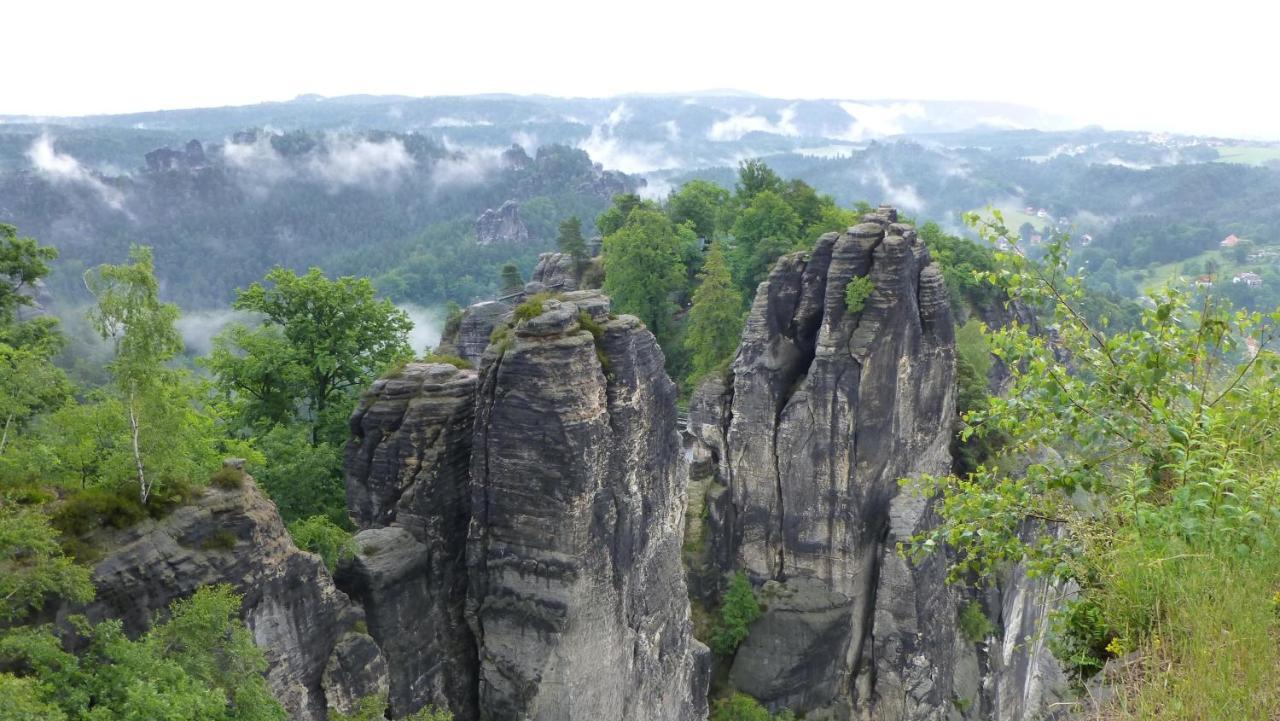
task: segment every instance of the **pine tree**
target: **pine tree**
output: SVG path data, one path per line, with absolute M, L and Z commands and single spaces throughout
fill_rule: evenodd
M 578 263 L 588 260 L 586 241 L 582 234 L 581 223 L 578 217 L 573 216 L 561 222 L 557 239 L 557 246 L 561 252 L 569 254 Z
M 503 295 L 507 295 L 520 292 L 524 286 L 524 281 L 518 268 L 514 263 L 509 262 L 504 264 L 501 270 L 501 286 Z
M 684 343 L 691 355 L 693 369 L 692 378 L 696 379 L 711 371 L 731 357 L 737 346 L 742 323 L 742 299 L 731 277 L 722 244 L 713 243 L 699 277 L 701 282 L 694 294 Z

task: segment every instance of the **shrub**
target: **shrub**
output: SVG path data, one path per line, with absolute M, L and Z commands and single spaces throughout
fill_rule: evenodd
M 996 629 L 983 610 L 980 603 L 976 601 L 970 601 L 959 611 L 957 619 L 958 626 L 965 638 L 972 642 L 977 643 L 989 637 L 995 633 Z
M 332 573 L 339 561 L 354 555 L 355 547 L 351 533 L 341 527 L 325 516 L 314 516 L 288 525 L 288 530 L 296 545 L 300 548 L 320 555 L 327 569 Z
M 209 536 L 202 542 L 200 547 L 205 550 L 231 551 L 236 545 L 239 539 L 232 533 L 225 530 L 218 530 Z
M 228 466 L 224 466 L 212 475 L 209 480 L 210 485 L 226 490 L 234 490 L 243 488 L 246 475 L 244 471 L 241 469 Z
M 75 492 L 53 513 L 52 525 L 66 537 L 81 537 L 100 527 L 128 528 L 149 517 L 148 510 L 140 502 L 132 486 L 121 486 L 116 488 L 96 487 Z
M 539 293 L 530 297 L 515 309 L 513 318 L 515 323 L 523 322 L 539 316 L 544 312 L 544 303 L 553 297 L 548 293 Z
M 469 369 L 473 368 L 472 364 L 466 360 L 457 356 L 449 354 L 444 354 L 432 351 L 424 355 L 422 361 L 428 363 L 442 363 L 454 366 L 459 369 Z
M 790 710 L 784 710 L 777 714 L 771 716 L 766 708 L 759 703 L 755 698 L 740 692 L 735 692 L 730 696 L 716 700 L 709 721 L 794 721 L 796 717 Z
M 719 656 L 731 657 L 749 633 L 749 625 L 761 616 L 761 609 L 755 597 L 745 573 L 740 571 L 733 576 L 725 594 L 718 624 L 712 634 L 711 643 L 712 648 Z
M 851 279 L 846 287 L 845 294 L 846 309 L 850 313 L 857 313 L 863 310 L 866 301 L 875 289 L 874 285 L 867 276 L 856 276 Z
M 385 713 L 387 706 L 387 697 L 385 693 L 366 696 L 357 701 L 355 710 L 350 714 L 345 714 L 331 708 L 328 713 L 329 721 L 382 721 L 386 718 Z M 404 717 L 404 721 L 453 721 L 453 716 L 451 712 L 430 705 L 414 713 Z

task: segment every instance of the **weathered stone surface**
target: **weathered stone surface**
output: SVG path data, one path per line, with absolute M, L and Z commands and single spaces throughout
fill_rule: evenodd
M 732 388 L 705 385 L 691 407 L 690 428 L 715 457 L 728 502 L 709 504 L 718 558 L 760 580 L 819 582 L 832 597 L 847 599 L 848 642 L 829 658 L 834 667 L 810 665 L 803 633 L 780 655 L 798 666 L 772 669 L 778 679 L 813 676 L 812 684 L 765 683 L 761 669 L 781 662 L 752 657 L 767 652 L 747 642 L 735 661 L 735 675 L 760 680 L 760 699 L 775 709 L 790 705 L 797 711 L 836 707 L 871 718 L 917 719 L 944 718 L 951 708 L 950 676 L 954 658 L 954 611 L 947 596 L 941 559 L 914 566 L 897 556 L 894 545 L 929 521 L 927 505 L 900 494 L 899 478 L 949 471 L 948 447 L 954 415 L 954 334 L 943 277 L 910 227 L 899 223 L 892 208 L 881 208 L 844 233 L 822 235 L 812 251 L 782 257 L 758 290 L 732 370 Z M 875 288 L 860 310 L 848 311 L 844 290 L 854 277 L 867 277 Z
M 465 309 L 454 334 L 443 337 L 438 347 L 439 352 L 458 356 L 474 366 L 478 366 L 489 343 L 491 334 L 497 325 L 508 322 L 512 316 L 513 310 L 511 305 L 498 301 L 486 301 L 469 306 Z
M 519 215 L 519 204 L 513 200 L 508 200 L 497 209 L 487 209 L 477 219 L 474 227 L 477 245 L 527 243 L 530 238 L 529 232 Z
M 530 277 L 530 282 L 541 284 L 544 288 L 565 291 L 573 291 L 578 289 L 577 270 L 577 265 L 572 256 L 566 253 L 554 252 L 541 254 Z
M 366 608 L 369 632 L 382 648 L 390 668 L 390 703 L 395 716 L 411 713 L 429 703 L 449 708 L 461 719 L 476 718 L 475 692 L 477 660 L 475 641 L 463 617 L 467 584 L 464 559 L 470 511 L 470 452 L 477 372 L 443 364 L 409 363 L 397 376 L 376 381 L 351 418 L 352 439 L 348 444 L 345 463 L 349 513 L 362 530 L 355 538 L 359 555 L 339 569 L 338 584 Z
M 241 613 L 257 644 L 264 649 L 269 663 L 268 683 L 295 720 L 324 721 L 328 705 L 349 713 L 351 700 L 386 688 L 385 665 L 371 639 L 355 630 L 364 617 L 362 611 L 336 589 L 319 557 L 295 548 L 273 504 L 258 491 L 252 479 L 246 478 L 243 488 L 234 490 L 206 489 L 201 497 L 156 522 L 149 520 L 123 531 L 101 532 L 94 542 L 111 549 L 92 571 L 98 595 L 86 608 L 62 609 L 62 613 L 83 613 L 93 620 L 120 618 L 127 633 L 136 636 L 147 629 L 156 613 L 165 611 L 173 601 L 190 595 L 201 586 L 227 582 L 243 597 Z M 218 534 L 232 534 L 236 546 L 227 550 L 207 549 L 207 542 Z M 352 674 L 351 659 L 363 659 L 363 670 Z
M 473 511 L 468 556 L 471 583 L 467 614 L 480 646 L 480 718 L 495 721 L 558 721 L 562 719 L 702 719 L 706 716 L 707 650 L 692 639 L 688 603 L 680 562 L 685 466 L 675 426 L 675 388 L 663 371 L 663 357 L 652 337 L 634 317 L 603 318 L 604 331 L 598 341 L 575 323 L 581 309 L 593 306 L 608 313 L 601 296 L 586 293 L 554 304 L 514 333 L 514 343 L 485 357 L 478 402 L 473 457 Z

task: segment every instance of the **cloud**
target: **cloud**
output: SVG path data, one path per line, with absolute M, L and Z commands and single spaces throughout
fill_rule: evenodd
M 385 189 L 397 185 L 404 173 L 412 169 L 414 161 L 399 138 L 390 138 L 382 142 L 373 142 L 360 137 L 331 135 L 326 142 L 326 151 L 311 157 L 309 169 L 313 177 L 325 183 L 334 189 L 355 186 L 377 189 Z
M 429 348 L 434 348 L 440 341 L 442 325 L 442 312 L 437 309 L 429 309 L 413 304 L 398 304 L 397 307 L 408 315 L 414 326 L 410 331 L 408 341 L 414 353 L 419 355 Z
M 528 154 L 533 155 L 536 153 L 539 143 L 536 135 L 522 130 L 511 133 L 511 138 L 513 143 L 521 146 Z
M 879 186 L 883 193 L 883 201 L 913 213 L 918 213 L 924 210 L 926 205 L 913 185 L 907 184 L 899 185 L 894 183 L 879 164 L 876 164 L 862 173 L 861 181 L 865 184 L 874 184 Z
M 796 112 L 794 105 L 779 110 L 777 123 L 762 115 L 754 115 L 754 108 L 743 114 L 734 113 L 727 119 L 716 121 L 708 131 L 707 136 L 712 141 L 735 141 L 752 132 L 760 132 L 793 137 L 799 135 L 799 131 L 794 123 Z
M 478 120 L 474 121 L 447 116 L 438 118 L 431 123 L 431 127 L 436 128 L 453 128 L 464 127 L 491 126 L 493 123 L 487 120 Z
M 873 138 L 901 134 L 905 131 L 903 121 L 907 119 L 920 119 L 925 117 L 926 113 L 923 106 L 916 102 L 901 102 L 884 105 L 875 105 L 846 101 L 841 101 L 839 106 L 855 120 L 843 133 L 838 133 L 834 137 L 856 142 Z
M 438 190 L 453 187 L 463 187 L 481 184 L 493 173 L 501 169 L 503 150 L 498 148 L 470 148 L 465 151 L 459 151 L 437 162 L 432 168 L 431 182 L 433 189 Z
M 278 153 L 272 144 L 270 133 L 262 133 L 251 142 L 239 143 L 228 141 L 222 147 L 225 163 L 241 172 L 242 178 L 255 191 L 261 194 L 277 183 L 297 179 L 324 184 L 331 193 L 353 186 L 373 190 L 386 190 L 398 184 L 404 175 L 414 167 L 415 161 L 397 137 L 377 142 L 353 135 L 332 133 L 325 136 L 322 146 L 312 150 L 303 157 L 288 158 Z
M 645 178 L 645 184 L 638 189 L 637 193 L 641 198 L 646 200 L 665 201 L 670 194 L 675 189 L 670 181 L 664 178 L 652 177 Z
M 120 190 L 107 185 L 89 171 L 75 158 L 69 154 L 59 153 L 53 146 L 53 139 L 46 133 L 37 138 L 28 149 L 26 155 L 38 174 L 53 183 L 84 187 L 96 194 L 103 203 L 117 210 L 123 210 L 124 196 Z
M 678 164 L 665 153 L 661 144 L 637 142 L 625 143 L 615 134 L 618 126 L 630 119 L 631 113 L 624 102 L 616 106 L 603 123 L 593 126 L 589 136 L 578 143 L 577 147 L 587 152 L 593 160 L 608 168 L 628 173 L 644 173 L 664 168 L 674 167 Z
M 680 138 L 680 129 L 678 123 L 674 120 L 668 120 L 660 124 L 664 129 L 670 142 L 677 142 Z
M 260 321 L 260 316 L 248 312 L 225 310 L 184 312 L 175 324 L 183 339 L 186 349 L 196 355 L 206 355 L 212 350 L 212 339 L 233 323 L 237 323 L 252 327 Z

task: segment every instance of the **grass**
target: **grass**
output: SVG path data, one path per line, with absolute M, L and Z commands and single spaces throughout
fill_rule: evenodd
M 1106 672 L 1119 683 L 1116 693 L 1094 717 L 1095 721 L 1132 721 L 1154 719 L 1165 721 L 1197 721 L 1280 718 L 1280 685 L 1274 682 L 1280 667 L 1280 629 L 1277 603 L 1280 586 L 1280 558 L 1272 551 L 1223 558 L 1218 554 L 1185 554 L 1180 558 L 1136 554 L 1121 571 L 1131 582 L 1108 600 L 1115 605 L 1144 595 L 1143 604 L 1154 599 L 1158 613 L 1153 629 L 1134 657 Z
M 471 363 L 464 359 L 454 355 L 438 353 L 433 351 L 428 353 L 423 357 L 422 361 L 426 363 L 442 363 L 451 365 L 459 369 L 469 369 L 473 367 Z
M 243 488 L 246 475 L 242 469 L 226 466 L 221 468 L 211 476 L 209 481 L 210 485 L 226 490 L 234 490 Z
M 1263 165 L 1271 162 L 1280 161 L 1280 146 L 1229 146 L 1218 148 L 1219 160 L 1223 162 L 1254 165 Z

